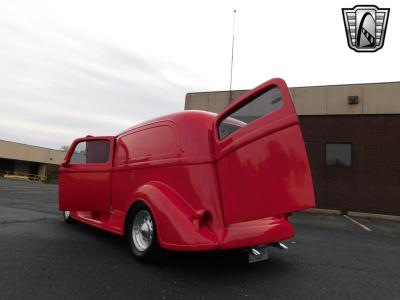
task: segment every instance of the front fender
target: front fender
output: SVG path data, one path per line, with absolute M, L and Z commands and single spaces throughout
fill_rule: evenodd
M 200 222 L 201 214 L 202 210 L 196 210 L 189 205 L 183 198 L 170 187 L 160 182 L 150 182 L 139 187 L 131 199 L 133 199 L 130 206 L 139 201 L 143 201 L 150 208 L 155 219 L 160 246 L 167 249 L 176 250 L 194 251 L 203 250 L 214 249 L 218 248 L 218 240 L 215 234 L 207 225 Z

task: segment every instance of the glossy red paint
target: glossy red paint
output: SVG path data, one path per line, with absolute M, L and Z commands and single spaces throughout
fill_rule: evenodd
M 282 79 L 272 79 L 237 100 L 219 115 L 198 111 L 187 111 L 165 116 L 134 126 L 114 137 L 89 137 L 76 140 L 66 155 L 65 162 L 60 168 L 59 201 L 59 210 L 70 210 L 73 218 L 97 227 L 120 235 L 124 234 L 126 218 L 131 208 L 138 202 L 143 202 L 149 207 L 156 221 L 160 245 L 167 249 L 193 251 L 247 247 L 272 243 L 293 237 L 294 231 L 285 214 L 315 206 L 311 175 L 304 143 L 289 91 Z M 218 127 L 223 119 L 262 93 L 274 87 L 280 88 L 283 105 L 275 111 L 248 124 L 230 118 L 227 123 L 241 128 L 224 138 L 219 138 Z M 105 163 L 81 164 L 71 164 L 70 160 L 76 145 L 81 141 L 105 140 L 110 142 L 109 160 Z
M 60 210 L 69 210 L 69 207 L 74 207 L 74 210 L 86 210 L 100 212 L 106 212 L 110 210 L 111 190 L 112 166 L 114 142 L 115 137 L 105 136 L 99 137 L 88 137 L 75 140 L 69 149 L 60 170 L 61 175 L 59 179 L 59 206 Z M 94 141 L 97 140 L 106 140 L 110 141 L 110 151 L 108 161 L 105 163 L 79 164 L 71 164 L 70 159 L 73 151 L 78 143 L 85 141 Z
M 289 91 L 284 81 L 280 79 L 276 79 L 263 84 L 251 91 L 226 108 L 215 120 L 216 125 L 237 108 L 254 99 L 254 95 L 258 95 L 273 85 L 280 89 L 283 100 L 282 107 L 265 117 L 254 121 L 222 140 L 218 139 L 217 132 L 214 131 L 214 140 L 217 166 L 225 218 L 227 224 L 259 219 L 268 216 L 274 216 L 305 209 L 314 204 L 314 194 L 306 150 L 296 114 Z

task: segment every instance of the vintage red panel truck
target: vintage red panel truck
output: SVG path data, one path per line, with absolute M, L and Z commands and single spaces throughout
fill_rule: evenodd
M 315 207 L 313 185 L 306 150 L 298 120 L 287 84 L 281 79 L 271 79 L 236 100 L 219 114 L 200 111 L 186 111 L 168 115 L 134 126 L 115 136 L 89 136 L 74 140 L 60 168 L 59 189 L 59 207 L 67 222 L 77 220 L 116 234 L 126 236 L 134 255 L 141 259 L 150 259 L 159 247 L 166 249 L 186 251 L 198 251 L 216 249 L 249 248 L 250 260 L 257 260 L 257 256 L 264 257 L 268 245 L 284 246 L 279 242 L 294 237 L 294 230 L 287 217 L 293 212 Z

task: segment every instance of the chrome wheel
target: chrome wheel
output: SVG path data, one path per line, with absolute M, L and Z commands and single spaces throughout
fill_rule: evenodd
M 70 215 L 70 211 L 66 211 L 62 212 L 64 213 L 64 219 L 69 219 Z
M 158 258 L 161 253 L 161 251 L 157 236 L 157 227 L 156 220 L 153 216 L 148 206 L 141 202 L 137 202 L 132 208 L 129 213 L 125 230 L 126 236 L 130 247 L 134 256 L 142 262 L 148 262 L 153 261 Z
M 153 220 L 150 214 L 147 210 L 139 210 L 134 217 L 132 229 L 132 238 L 134 245 L 138 251 L 143 252 L 147 250 L 150 246 L 152 242 L 154 234 Z
M 63 218 L 66 223 L 73 223 L 74 221 L 72 217 L 71 216 L 71 212 L 69 211 L 63 211 L 62 214 L 63 214 Z

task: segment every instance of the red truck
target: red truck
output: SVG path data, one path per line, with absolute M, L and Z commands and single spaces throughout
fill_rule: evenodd
M 306 151 L 298 120 L 287 84 L 281 79 L 271 79 L 247 93 L 235 101 L 219 114 L 200 111 L 185 111 L 160 117 L 132 127 L 115 136 L 89 136 L 74 140 L 60 168 L 59 189 L 59 208 L 63 213 L 66 222 L 76 220 L 119 235 L 125 235 L 134 255 L 141 259 L 151 259 L 160 248 L 184 251 L 197 251 L 217 249 L 248 248 L 250 261 L 267 258 L 267 246 L 285 247 L 280 242 L 294 236 L 294 230 L 287 217 L 293 212 L 315 207 L 315 201 L 312 180 Z

